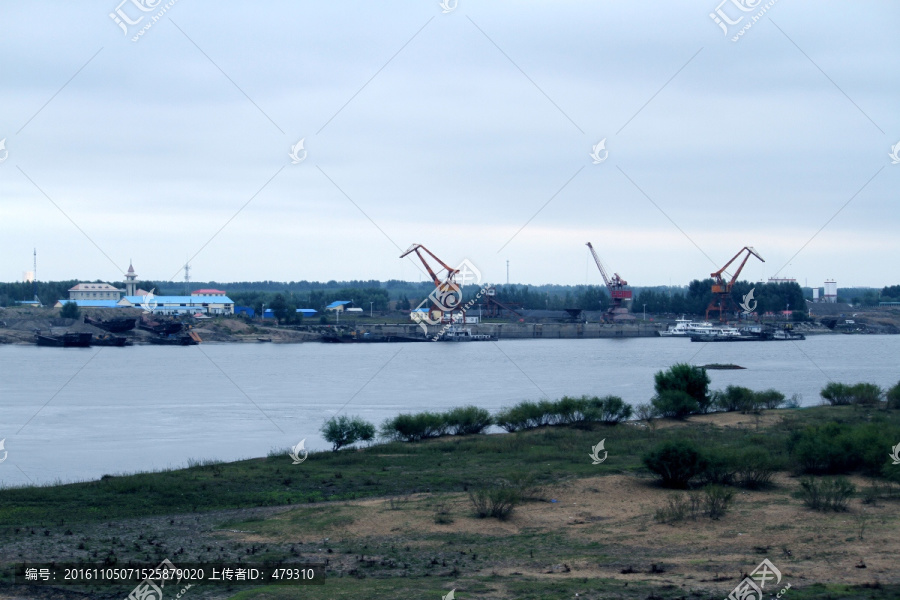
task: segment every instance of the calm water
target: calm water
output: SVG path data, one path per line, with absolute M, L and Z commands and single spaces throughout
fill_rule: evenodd
M 340 409 L 378 424 L 399 412 L 437 410 L 472 403 L 493 411 L 521 400 L 587 394 L 617 394 L 633 404 L 647 402 L 653 393 L 653 373 L 676 362 L 740 364 L 746 371 L 710 371 L 713 389 L 736 384 L 756 389 L 775 388 L 788 395 L 802 393 L 804 406 L 819 403 L 818 392 L 827 381 L 870 382 L 889 387 L 900 379 L 900 336 L 832 336 L 791 343 L 698 344 L 682 339 L 647 338 L 616 340 L 532 340 L 453 344 L 394 344 L 204 345 L 192 347 L 153 347 L 62 349 L 0 345 L 0 439 L 6 438 L 7 460 L 0 464 L 0 483 L 12 485 L 97 478 L 104 474 L 184 466 L 189 458 L 232 460 L 266 455 L 271 449 L 292 446 L 305 437 L 308 449 L 326 449 L 318 431 L 323 421 Z

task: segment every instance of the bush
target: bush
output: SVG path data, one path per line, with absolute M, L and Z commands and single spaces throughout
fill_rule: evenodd
M 644 465 L 652 472 L 660 477 L 664 486 L 672 488 L 687 488 L 691 480 L 705 472 L 707 465 L 707 460 L 691 443 L 684 441 L 670 441 L 658 446 L 643 458 Z
M 784 465 L 768 451 L 758 448 L 751 448 L 737 455 L 734 460 L 735 472 L 735 484 L 748 489 L 760 489 L 768 486 L 776 472 Z
M 633 415 L 633 408 L 617 396 L 608 395 L 602 398 L 595 397 L 590 399 L 589 414 L 591 420 L 598 420 L 605 424 L 612 425 L 628 419 Z
M 696 403 L 696 412 L 708 412 L 710 398 L 708 391 L 710 380 L 705 369 L 685 363 L 679 363 L 672 366 L 666 371 L 660 371 L 655 374 L 655 389 L 658 397 L 663 396 L 666 392 L 675 391 L 683 392 L 692 398 Z
M 762 392 L 756 392 L 757 401 L 756 402 L 758 406 L 761 406 L 766 409 L 775 409 L 785 404 L 786 400 L 785 395 L 773 389 L 769 389 Z
M 640 420 L 649 422 L 658 416 L 657 408 L 652 403 L 643 403 L 636 406 L 635 411 L 636 417 Z
M 462 435 L 477 434 L 481 433 L 491 425 L 493 421 L 490 414 L 487 410 L 473 406 L 466 406 L 452 409 L 444 414 L 444 418 L 448 432 L 452 435 Z
M 706 465 L 700 477 L 703 484 L 726 485 L 734 485 L 738 467 L 737 464 L 736 455 L 732 452 L 720 451 L 710 456 L 706 457 Z
M 823 479 L 817 480 L 811 476 L 801 480 L 801 488 L 800 495 L 806 505 L 813 510 L 828 511 L 845 511 L 851 497 L 855 491 L 855 486 L 842 476 L 834 479 Z
M 879 386 L 869 383 L 859 383 L 854 385 L 850 388 L 853 404 L 865 406 L 875 406 L 880 402 L 884 392 Z
M 795 460 L 797 469 L 800 473 L 817 475 L 845 473 L 858 470 L 873 476 L 884 475 L 883 466 L 890 461 L 884 449 L 892 447 L 892 440 L 900 435 L 900 428 L 888 426 L 883 423 L 863 423 L 852 426 L 836 423 L 829 423 L 821 426 L 807 428 L 793 434 L 789 440 L 789 447 Z
M 320 430 L 325 440 L 332 444 L 334 452 L 344 446 L 350 445 L 358 441 L 368 441 L 373 439 L 375 435 L 375 427 L 370 423 L 357 416 L 351 417 L 342 416 L 329 418 Z
M 683 418 L 691 414 L 699 412 L 699 405 L 697 401 L 684 391 L 676 390 L 668 390 L 660 393 L 651 400 L 652 404 L 657 414 L 664 417 Z
M 715 485 L 708 485 L 703 488 L 705 514 L 712 519 L 717 520 L 726 513 L 734 496 L 734 490 L 723 486 Z
M 70 301 L 63 304 L 60 311 L 60 317 L 63 318 L 78 319 L 80 316 L 80 311 L 76 303 Z
M 852 394 L 851 387 L 845 384 L 834 382 L 830 382 L 820 392 L 821 397 L 827 401 L 831 406 L 840 405 L 847 405 L 851 404 L 852 398 Z
M 537 403 L 525 401 L 509 408 L 502 409 L 494 416 L 494 422 L 499 426 L 509 432 L 513 432 L 526 429 L 534 428 L 540 426 L 543 421 L 543 415 L 541 409 Z
M 390 439 L 398 439 L 406 441 L 419 441 L 424 439 L 438 437 L 447 433 L 448 427 L 443 414 L 424 412 L 415 414 L 401 414 L 391 419 L 387 419 L 381 426 L 381 436 Z
M 728 412 L 736 411 L 747 412 L 756 410 L 756 396 L 754 391 L 748 388 L 740 386 L 728 385 L 724 392 L 717 392 L 713 394 L 712 400 L 714 407 L 720 410 Z
M 492 517 L 505 521 L 511 514 L 516 506 L 521 503 L 522 499 L 520 491 L 513 487 L 506 485 L 497 485 L 490 487 L 480 488 L 469 492 L 469 498 L 473 505 L 476 514 L 479 518 Z
M 900 381 L 897 384 L 887 390 L 885 394 L 885 398 L 887 402 L 887 407 L 890 408 L 896 409 L 900 408 Z

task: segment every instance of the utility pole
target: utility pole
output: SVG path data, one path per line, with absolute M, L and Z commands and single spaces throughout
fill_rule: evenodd
M 643 320 L 646 321 L 646 303 L 644 303 L 643 306 Z
M 509 261 L 507 258 L 506 263 L 506 284 L 509 285 Z
M 370 318 L 373 318 L 373 310 L 374 302 L 372 301 L 370 301 Z

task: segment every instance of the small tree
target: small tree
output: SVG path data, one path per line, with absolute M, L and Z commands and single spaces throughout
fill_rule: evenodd
M 322 427 L 321 431 L 325 440 L 331 443 L 335 452 L 344 446 L 353 444 L 358 441 L 368 441 L 374 438 L 375 434 L 375 427 L 370 423 L 357 416 L 351 417 L 342 416 L 330 418 Z
M 60 315 L 63 318 L 67 318 L 76 319 L 80 317 L 80 311 L 76 303 L 70 301 L 63 304 L 61 308 Z
M 657 396 L 662 397 L 668 392 L 676 391 L 685 393 L 696 402 L 696 408 L 690 412 L 707 412 L 710 402 L 708 388 L 710 383 L 710 379 L 705 369 L 685 363 L 679 363 L 672 366 L 666 371 L 657 372 L 655 376 L 655 387 Z
M 885 396 L 887 403 L 887 408 L 900 408 L 900 381 L 897 384 L 887 390 Z
M 689 441 L 671 441 L 658 446 L 643 458 L 644 464 L 650 471 L 659 476 L 662 481 L 663 486 L 673 488 L 686 488 L 692 479 L 703 473 L 706 469 L 708 461 Z

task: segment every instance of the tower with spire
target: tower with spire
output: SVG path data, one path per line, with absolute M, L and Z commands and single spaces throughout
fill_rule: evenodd
M 129 268 L 126 274 L 126 296 L 132 296 L 136 295 L 136 280 L 137 276 L 130 261 Z

